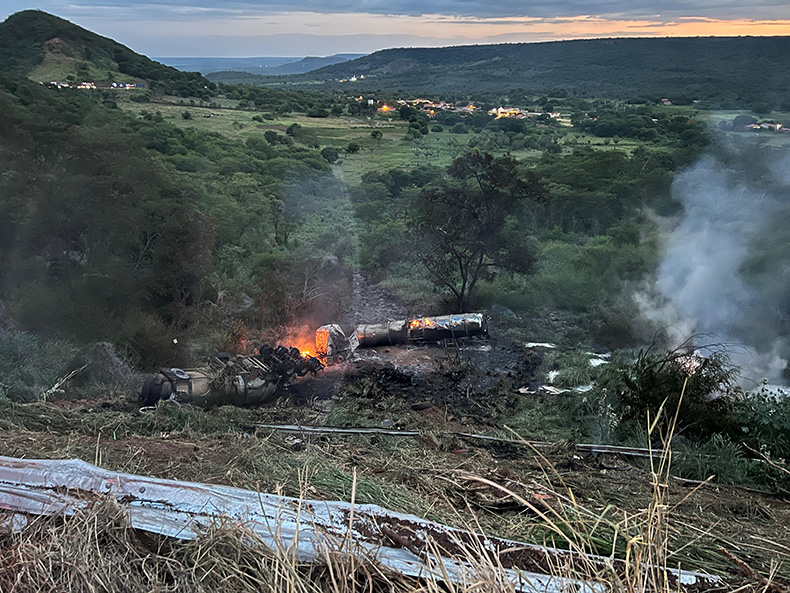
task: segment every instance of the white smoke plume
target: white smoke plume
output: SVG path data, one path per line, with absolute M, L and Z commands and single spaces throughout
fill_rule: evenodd
M 635 299 L 644 317 L 665 329 L 672 346 L 678 346 L 694 335 L 703 335 L 702 342 L 726 344 L 732 362 L 741 368 L 744 387 L 753 387 L 764 378 L 773 383 L 782 382 L 790 346 L 783 319 L 790 314 L 790 285 L 786 282 L 790 268 L 790 251 L 775 243 L 788 238 L 780 229 L 790 216 L 790 155 L 747 142 L 737 146 L 719 147 L 718 155 L 709 154 L 677 177 L 672 187 L 673 197 L 683 205 L 683 214 L 666 240 L 663 258 L 652 285 L 636 295 Z

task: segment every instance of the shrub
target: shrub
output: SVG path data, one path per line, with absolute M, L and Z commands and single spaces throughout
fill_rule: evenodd
M 68 342 L 60 340 L 44 340 L 35 335 L 20 331 L 12 331 L 0 335 L 0 398 L 6 398 L 18 401 L 32 401 L 39 398 L 41 394 L 55 386 L 57 382 L 68 374 L 70 363 L 74 358 L 78 350 L 76 346 Z
M 790 396 L 773 394 L 764 387 L 762 389 L 736 401 L 733 412 L 739 423 L 738 438 L 753 449 L 762 451 L 772 456 L 785 459 L 790 459 Z
M 666 427 L 677 409 L 678 419 L 678 430 L 688 436 L 707 438 L 717 433 L 726 434 L 732 433 L 735 423 L 733 412 L 734 399 L 730 395 L 733 389 L 736 372 L 723 352 L 716 352 L 706 358 L 695 352 L 688 352 L 682 349 L 661 353 L 649 348 L 638 353 L 637 360 L 632 364 L 609 365 L 602 370 L 598 385 L 619 401 L 621 419 L 626 423 L 645 423 L 648 411 L 652 416 L 662 410 L 663 417 L 658 425 Z
M 678 454 L 673 460 L 673 468 L 677 475 L 684 478 L 696 480 L 704 480 L 714 475 L 713 481 L 724 484 L 753 484 L 751 467 L 754 463 L 746 458 L 742 448 L 725 435 L 717 434 L 701 444 L 691 444 L 677 449 Z
M 337 161 L 339 157 L 338 151 L 333 147 L 326 146 L 321 150 L 321 154 L 329 163 L 333 163 Z

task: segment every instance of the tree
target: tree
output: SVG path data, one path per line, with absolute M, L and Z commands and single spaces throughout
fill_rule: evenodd
M 339 154 L 337 149 L 333 147 L 328 146 L 321 149 L 321 154 L 329 163 L 333 163 L 337 161 L 339 157 Z
M 380 142 L 383 136 L 383 132 L 380 130 L 373 130 L 370 135 L 372 136 L 370 137 L 377 141 L 377 144 L 380 144 Z
M 514 221 L 517 208 L 524 200 L 543 201 L 546 194 L 533 172 L 522 173 L 518 169 L 516 160 L 512 156 L 495 157 L 489 153 L 473 151 L 455 159 L 448 169 L 446 178 L 437 185 L 424 189 L 411 210 L 413 226 L 416 230 L 415 253 L 437 285 L 449 289 L 455 296 L 459 310 L 466 313 L 472 295 L 479 281 L 496 267 L 527 272 L 534 258 L 528 239 L 518 241 L 519 232 L 513 232 L 514 224 L 505 224 Z
M 354 153 L 358 152 L 361 148 L 361 145 L 357 142 L 353 141 L 348 144 L 346 148 L 346 152 L 350 153 Z

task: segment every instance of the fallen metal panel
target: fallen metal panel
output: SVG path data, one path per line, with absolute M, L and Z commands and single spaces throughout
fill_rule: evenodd
M 415 532 L 440 533 L 461 542 L 474 535 L 420 519 L 414 516 L 391 512 L 373 505 L 352 505 L 340 502 L 295 499 L 223 486 L 167 480 L 108 471 L 79 460 L 28 460 L 0 457 L 0 508 L 10 511 L 42 515 L 70 513 L 110 495 L 126 507 L 131 525 L 136 528 L 180 539 L 194 539 L 201 528 L 221 523 L 241 525 L 255 532 L 266 545 L 273 549 L 289 549 L 298 560 L 309 561 L 317 559 L 321 550 L 348 539 L 349 522 L 353 512 L 351 535 L 355 551 L 365 553 L 387 567 L 405 575 L 441 578 L 445 571 L 449 578 L 458 582 L 468 581 L 475 569 L 460 561 L 425 553 L 418 556 L 406 548 L 385 546 L 381 527 L 397 523 L 416 527 Z M 602 593 L 603 587 L 579 581 L 507 569 L 504 573 L 518 591 L 560 593 L 569 587 L 589 593 Z M 521 546 L 515 542 L 508 542 L 508 546 Z M 441 562 L 444 571 L 436 570 Z
M 392 512 L 375 505 L 353 505 L 342 502 L 297 499 L 224 486 L 175 481 L 108 471 L 79 460 L 27 460 L 0 456 L 0 508 L 10 512 L 43 515 L 70 513 L 111 496 L 125 507 L 132 527 L 176 538 L 194 539 L 201 528 L 218 524 L 243 526 L 257 534 L 263 543 L 272 549 L 287 550 L 298 560 L 311 561 L 320 558 L 321 549 L 338 549 L 339 542 L 353 542 L 355 553 L 363 553 L 391 569 L 405 575 L 469 582 L 476 570 L 461 560 L 431 553 L 430 549 L 444 551 L 464 547 L 503 559 L 509 551 L 527 550 L 560 558 L 568 552 L 476 534 L 424 520 L 415 516 Z M 585 593 L 604 593 L 603 585 L 522 571 L 515 569 L 503 569 L 503 573 L 512 583 L 515 590 L 533 593 L 560 593 L 571 589 Z M 712 577 L 690 573 L 677 575 L 683 583 L 716 582 Z M 425 547 L 430 540 L 437 544 L 436 548 Z M 403 539 L 412 541 L 412 545 L 404 546 Z M 398 530 L 402 536 L 387 536 Z

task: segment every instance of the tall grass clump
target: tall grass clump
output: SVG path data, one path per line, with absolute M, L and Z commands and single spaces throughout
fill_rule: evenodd
M 78 352 L 78 346 L 64 340 L 52 339 L 45 340 L 35 335 L 21 331 L 9 331 L 0 338 L 0 397 L 22 402 L 33 401 L 40 398 L 59 383 L 72 370 L 68 367 Z

